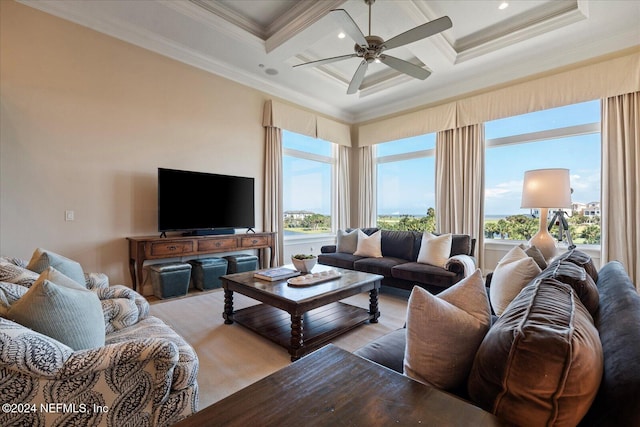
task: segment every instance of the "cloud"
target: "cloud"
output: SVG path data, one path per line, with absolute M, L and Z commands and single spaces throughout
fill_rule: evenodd
M 496 199 L 511 198 L 515 196 L 521 196 L 522 190 L 523 180 L 512 180 L 506 182 L 500 183 L 494 186 L 485 188 L 485 198 L 490 199 L 494 198 Z

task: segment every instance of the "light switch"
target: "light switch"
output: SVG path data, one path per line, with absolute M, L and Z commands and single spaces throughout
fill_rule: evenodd
M 74 211 L 72 210 L 66 210 L 65 213 L 65 221 L 74 221 Z

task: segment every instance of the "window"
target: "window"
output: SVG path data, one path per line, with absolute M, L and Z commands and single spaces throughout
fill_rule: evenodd
M 333 178 L 337 147 L 333 143 L 283 130 L 283 192 L 284 234 L 285 238 L 313 234 L 332 233 L 332 197 L 334 186 Z
M 520 208 L 523 175 L 526 170 L 557 167 L 570 169 L 573 208 L 566 211 L 566 217 L 574 244 L 600 244 L 600 165 L 601 151 L 600 128 L 600 101 L 591 101 L 492 121 L 485 123 L 486 146 L 485 177 L 485 237 L 491 239 L 528 240 L 538 229 L 537 211 L 531 211 Z M 550 231 L 557 237 L 557 226 Z M 555 211 L 550 209 L 550 217 Z
M 377 227 L 391 230 L 413 230 L 420 231 L 424 230 L 435 231 L 435 133 L 377 144 L 376 148 L 377 172 Z

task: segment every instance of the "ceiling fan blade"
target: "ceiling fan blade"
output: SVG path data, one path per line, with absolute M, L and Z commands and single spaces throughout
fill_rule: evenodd
M 368 67 L 368 63 L 366 60 L 362 60 L 353 77 L 348 87 L 347 94 L 352 94 L 356 93 L 359 89 L 364 79 L 364 77 Z
M 445 16 L 421 25 L 392 38 L 384 43 L 385 49 L 390 49 L 405 45 L 431 36 L 446 30 L 452 27 L 452 23 L 449 17 Z
M 345 9 L 336 9 L 331 11 L 333 17 L 340 25 L 343 30 L 360 46 L 364 48 L 368 48 L 368 43 L 364 35 L 355 22 Z
M 299 67 L 301 68 L 318 66 L 347 59 L 359 56 L 355 53 L 353 54 L 345 55 L 317 60 L 299 64 L 293 66 L 294 68 Z
M 431 73 L 431 72 L 425 69 L 401 59 L 391 56 L 385 55 L 381 55 L 379 58 L 381 62 L 394 69 L 415 78 L 422 80 L 426 79 Z

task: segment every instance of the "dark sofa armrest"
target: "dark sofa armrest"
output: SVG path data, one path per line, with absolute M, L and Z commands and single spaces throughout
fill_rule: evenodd
M 321 253 L 335 253 L 336 251 L 336 245 L 326 245 L 321 247 Z
M 445 267 L 449 271 L 461 276 L 465 277 L 472 274 L 476 269 L 476 262 L 475 258 L 468 255 L 456 255 L 449 258 Z

